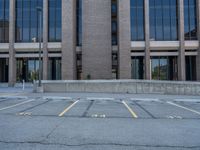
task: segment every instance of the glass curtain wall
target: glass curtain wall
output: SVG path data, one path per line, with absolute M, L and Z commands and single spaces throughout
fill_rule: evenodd
M 195 81 L 196 79 L 196 56 L 186 56 L 186 80 L 191 81 Z
M 77 0 L 77 8 L 76 6 L 77 10 L 77 37 L 76 35 L 77 41 L 77 46 L 82 46 L 82 0 Z
M 62 34 L 61 32 L 61 28 L 62 24 L 61 26 L 62 20 L 61 22 L 62 16 L 62 12 L 61 10 L 62 4 L 61 0 L 49 0 L 48 7 L 48 27 L 49 25 L 48 31 L 49 29 L 48 34 L 48 41 L 51 42 L 61 42 L 61 38 Z
M 16 38 L 16 42 L 33 42 L 33 38 L 39 39 L 39 17 L 38 13 L 36 9 L 38 6 L 41 7 L 43 7 L 43 0 L 16 0 L 16 23 L 15 27 L 16 33 L 15 31 Z
M 8 43 L 9 41 L 9 0 L 0 0 L 0 43 Z
M 197 17 L 196 4 L 196 0 L 184 0 L 184 16 L 185 32 L 185 40 L 197 40 Z
M 177 1 L 175 0 L 151 0 L 149 1 L 150 7 L 150 36 L 151 40 L 162 41 L 173 41 L 178 40 L 178 24 Z
M 49 78 L 48 76 L 49 80 L 61 80 L 61 58 L 56 58 L 58 57 L 54 58 L 50 58 L 48 64 L 49 62 L 48 68 L 49 66 L 49 74 L 48 72 Z
M 160 57 L 151 57 L 151 76 L 153 80 L 177 80 L 178 71 L 177 64 L 177 57 L 173 57 L 173 56 L 170 57 L 164 56 Z
M 19 82 L 23 82 L 21 81 L 25 80 L 25 82 L 33 82 L 34 80 L 38 80 L 39 72 L 39 62 L 38 58 L 18 58 L 17 61 L 17 81 Z
M 132 57 L 132 79 L 144 79 L 144 68 L 143 70 L 144 66 L 144 57 L 140 56 L 135 56 L 137 57 Z
M 144 1 L 142 0 L 130 0 L 131 10 L 131 40 L 134 41 L 143 41 L 145 40 L 144 33 Z

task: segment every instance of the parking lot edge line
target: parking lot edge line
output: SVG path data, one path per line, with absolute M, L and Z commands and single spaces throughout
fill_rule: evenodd
M 122 102 L 131 114 L 133 117 L 134 118 L 138 118 L 138 117 L 135 112 L 131 109 L 125 101 L 122 101 Z
M 200 115 L 200 112 L 197 111 L 186 107 L 180 105 L 172 102 L 167 102 L 168 104 L 181 108 L 189 111 L 197 114 Z
M 12 108 L 18 106 L 31 102 L 36 100 L 35 99 L 31 99 L 31 100 L 26 101 L 13 105 L 2 108 L 0 108 L 0 111 Z
M 75 105 L 77 105 L 75 104 L 79 102 L 79 100 L 76 101 L 69 106 L 65 109 L 63 109 L 65 110 L 58 115 L 60 117 L 61 117 L 68 111 Z

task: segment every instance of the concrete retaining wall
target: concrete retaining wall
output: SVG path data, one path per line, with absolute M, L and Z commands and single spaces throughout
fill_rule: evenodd
M 161 94 L 183 95 L 200 95 L 200 82 L 188 82 L 176 81 L 178 82 L 172 81 L 157 81 L 135 80 L 91 80 L 87 81 L 85 80 L 83 81 L 42 81 L 44 92 L 87 92 L 108 93 L 123 93 L 144 94 L 156 94 L 154 93 Z M 36 91 L 37 83 L 35 83 L 34 86 L 34 91 Z
M 1 83 L 0 81 L 0 88 L 5 88 L 9 87 L 9 84 L 7 83 Z M 15 83 L 14 87 L 17 88 L 22 88 L 23 86 L 23 84 L 21 83 Z M 25 88 L 28 87 L 28 88 L 32 88 L 33 87 L 33 83 L 25 83 Z

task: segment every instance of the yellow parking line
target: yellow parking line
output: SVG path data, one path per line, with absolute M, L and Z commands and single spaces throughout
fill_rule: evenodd
M 134 118 L 138 118 L 138 117 L 135 112 L 131 109 L 125 101 L 122 101 L 122 102 L 131 114 Z
M 64 111 L 59 114 L 59 117 L 61 117 L 68 111 L 77 103 L 80 101 L 78 100 L 76 101 L 65 109 Z
M 0 108 L 0 111 L 12 108 L 18 106 L 31 102 L 36 100 L 35 99 L 31 99 L 31 100 L 26 101 L 13 105 L 2 108 Z

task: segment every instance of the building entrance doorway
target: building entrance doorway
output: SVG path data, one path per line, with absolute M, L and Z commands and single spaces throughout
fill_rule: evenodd
M 154 80 L 177 80 L 178 76 L 177 57 L 173 56 L 163 56 L 157 57 L 158 56 L 154 57 L 151 57 L 151 78 Z
M 25 82 L 33 82 L 33 80 L 38 80 L 39 66 L 39 62 L 38 58 L 21 58 L 17 59 L 17 81 L 19 82 L 23 82 L 21 81 L 25 80 Z

